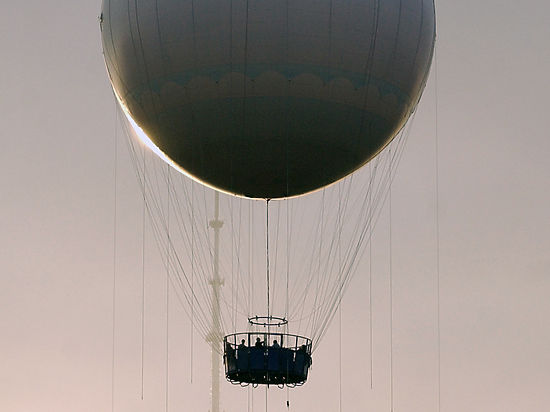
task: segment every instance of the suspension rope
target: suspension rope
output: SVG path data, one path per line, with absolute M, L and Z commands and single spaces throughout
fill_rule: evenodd
M 320 290 L 320 286 L 321 260 L 321 254 L 323 246 L 324 223 L 325 201 L 325 189 L 322 190 L 321 212 L 319 226 L 319 232 L 318 241 L 319 243 L 317 259 L 317 275 L 316 277 L 317 281 L 315 297 L 314 304 L 314 309 L 312 323 L 311 327 L 314 329 L 317 325 L 317 321 L 319 317 L 319 313 L 315 310 L 317 306 L 317 302 Z
M 193 295 L 194 293 L 194 283 L 195 261 L 195 227 L 194 223 L 195 221 L 194 198 L 194 180 L 191 183 L 191 222 L 192 220 L 191 229 L 191 289 Z M 193 383 L 193 361 L 194 339 L 194 299 L 191 299 L 191 313 L 190 348 L 190 383 Z
M 342 282 L 341 284 L 342 276 L 341 247 L 342 221 L 341 212 L 342 214 L 341 195 L 341 186 L 339 186 L 338 189 L 338 242 L 337 248 L 338 250 L 338 273 L 339 295 L 338 312 L 339 322 L 338 320 L 339 328 L 339 349 L 338 353 L 339 361 L 339 411 L 342 412 Z
M 394 408 L 394 378 L 393 374 L 394 370 L 393 365 L 393 319 L 394 315 L 393 300 L 393 261 L 392 252 L 393 248 L 392 241 L 392 183 L 390 180 L 389 189 L 389 267 L 390 307 L 390 378 L 390 412 L 393 412 Z M 390 150 L 390 171 L 391 169 L 391 164 L 392 160 L 391 153 L 391 147 Z
M 142 209 L 142 261 L 141 298 L 141 368 L 140 375 L 141 383 L 141 400 L 144 400 L 144 352 L 145 330 L 145 262 L 146 228 L 146 201 L 145 192 L 142 190 L 142 198 L 143 202 Z M 145 145 L 142 149 L 143 163 L 143 170 L 146 171 L 146 162 Z
M 290 410 L 290 405 L 289 392 L 289 388 L 287 384 L 286 389 L 286 404 L 287 410 Z
M 289 210 L 290 204 L 287 200 L 286 205 L 286 236 L 287 234 L 286 243 L 287 247 L 286 252 L 286 290 L 285 313 L 285 319 L 288 319 L 289 301 L 289 284 L 290 262 L 290 227 L 289 214 L 290 216 Z M 288 322 L 286 327 L 288 330 Z
M 369 357 L 370 365 L 370 385 L 371 391 L 373 388 L 373 324 L 372 287 L 372 245 L 373 239 L 372 235 L 373 229 L 372 224 L 369 223 L 369 231 L 370 229 L 369 238 L 369 329 L 370 353 Z M 372 185 L 372 181 L 373 175 L 372 170 L 372 166 L 373 165 L 369 164 L 369 175 L 370 185 Z M 372 206 L 372 191 L 369 191 L 369 195 L 368 206 L 370 209 Z
M 252 314 L 254 307 L 254 279 L 253 275 L 254 259 L 254 233 L 252 223 L 254 219 L 254 211 L 250 202 L 249 204 L 249 239 L 249 267 L 248 274 L 249 278 L 250 302 L 250 309 L 249 313 Z
M 289 320 L 297 324 L 303 320 L 307 328 L 303 333 L 313 338 L 316 346 L 325 334 L 329 323 L 338 312 L 339 303 L 362 256 L 367 250 L 361 246 L 372 237 L 372 228 L 380 212 L 378 206 L 384 199 L 394 169 L 387 170 L 390 157 L 386 151 L 371 163 L 370 178 L 351 176 L 339 184 L 304 199 L 290 199 L 286 201 L 286 222 L 281 221 L 283 210 L 279 207 L 275 223 L 269 222 L 269 206 L 266 210 L 266 257 L 266 277 L 269 269 L 267 297 L 269 301 L 269 317 L 278 307 L 276 297 L 285 295 L 284 313 Z M 208 222 L 206 205 L 202 207 L 202 198 L 206 198 L 204 189 L 197 203 L 191 186 L 179 173 L 180 185 L 176 188 L 171 184 L 170 211 L 174 210 L 170 242 L 166 247 L 167 210 L 160 205 L 162 181 L 167 177 L 165 168 L 156 166 L 145 174 L 141 159 L 133 160 L 142 153 L 131 146 L 135 143 L 130 139 L 130 152 L 139 178 L 146 193 L 147 211 L 152 216 L 152 231 L 159 247 L 170 250 L 169 266 L 172 289 L 180 303 L 187 301 L 183 308 L 192 317 L 192 326 L 203 335 L 208 334 L 207 320 L 212 309 L 209 289 L 206 280 L 211 269 L 208 263 L 212 256 L 210 233 L 203 228 L 203 222 Z M 234 325 L 238 308 L 242 307 L 244 313 L 254 314 L 254 275 L 257 269 L 254 260 L 255 237 L 258 233 L 258 215 L 254 218 L 253 201 L 246 201 L 249 205 L 248 250 L 237 234 L 240 229 L 234 221 L 236 211 L 231 204 L 232 231 L 231 260 L 221 260 L 220 265 L 227 264 L 226 270 L 238 270 L 231 290 L 222 291 L 219 301 L 228 307 L 220 321 Z M 283 249 L 278 244 L 285 222 L 287 228 L 286 267 L 277 264 L 277 252 Z M 399 159 L 406 140 L 406 133 L 401 133 L 395 140 L 396 151 L 391 153 L 392 165 Z M 304 224 L 316 216 L 320 225 L 316 224 L 306 231 Z M 291 238 L 294 232 L 300 233 L 299 243 L 292 244 Z M 238 268 L 248 259 L 248 270 L 241 274 Z M 277 276 L 277 270 L 286 270 L 286 276 Z M 271 229 L 276 230 L 276 238 L 272 240 Z M 294 259 L 294 255 L 299 249 L 301 258 Z M 339 207 L 338 215 L 329 213 Z M 275 247 L 275 259 L 269 249 Z M 317 202 L 323 194 L 326 199 Z M 295 205 L 308 205 L 293 209 Z M 243 208 L 245 201 L 239 201 Z M 181 242 L 184 246 L 175 248 Z M 294 275 L 290 279 L 290 269 Z M 172 239 L 172 235 L 180 237 Z
M 143 170 L 139 170 L 140 162 L 136 161 L 137 153 L 134 142 L 129 133 L 127 133 L 128 137 L 127 141 L 134 165 L 143 189 L 148 197 L 146 206 L 149 214 L 152 218 L 152 224 L 153 232 L 159 246 L 164 243 L 165 237 L 160 236 L 161 232 L 166 233 L 166 219 L 165 214 L 158 202 L 160 196 L 153 191 L 153 187 L 159 187 L 158 176 L 157 170 L 153 169 L 156 185 L 151 186 L 151 181 L 143 174 Z M 182 292 L 188 301 L 197 301 L 197 297 L 193 289 L 191 296 L 188 296 L 186 290 L 192 289 L 190 286 L 189 289 L 183 287 L 184 283 L 180 275 L 184 275 L 185 279 L 189 283 L 178 256 L 176 253 L 169 265 L 174 269 L 175 280 L 179 282 L 179 288 L 175 290 Z M 207 333 L 204 321 L 204 316 L 202 313 L 200 319 L 202 319 L 200 328 L 202 336 Z M 180 293 L 176 294 L 185 311 L 185 307 L 182 303 Z M 179 207 L 177 210 L 181 210 Z
M 269 253 L 269 200 L 271 199 L 266 199 L 266 266 L 267 288 L 267 310 L 268 322 L 269 324 L 270 312 L 270 276 Z M 267 392 L 266 395 L 267 398 Z
M 166 163 L 167 175 L 166 179 L 167 187 L 167 210 L 166 214 L 167 224 L 167 230 L 166 234 L 167 238 L 166 259 L 166 315 L 165 358 L 165 411 L 168 412 L 169 402 L 169 328 L 170 324 L 169 320 L 170 286 L 170 247 L 171 243 L 170 234 L 170 206 L 171 192 L 170 165 Z
M 240 201 L 238 203 L 238 221 L 237 230 L 234 230 L 234 214 L 233 199 L 229 199 L 229 204 L 231 220 L 231 225 L 232 229 L 230 233 L 231 237 L 231 246 L 232 250 L 231 255 L 231 274 L 234 270 L 233 255 L 235 255 L 236 261 L 236 269 L 237 273 L 234 278 L 236 283 L 231 290 L 232 293 L 230 309 L 232 326 L 233 330 L 236 330 L 237 314 L 240 314 L 244 317 L 248 317 L 249 300 L 250 298 L 247 292 L 247 285 L 244 279 L 244 274 L 241 269 L 242 268 L 241 253 L 243 253 L 242 243 L 242 223 L 243 219 L 242 214 L 242 206 L 244 202 Z M 222 292 L 222 297 L 227 305 L 227 300 Z M 240 293 L 242 293 L 242 299 L 239 299 Z M 240 305 L 241 311 L 237 310 Z
M 199 260 L 201 273 L 206 277 L 210 267 L 206 265 L 208 259 L 212 260 L 212 252 L 208 247 L 208 253 L 203 255 L 202 260 Z M 176 270 L 175 274 L 180 282 L 179 272 L 185 273 L 185 268 L 184 270 L 178 254 L 174 254 L 172 258 L 176 260 L 173 265 Z M 203 277 L 203 282 L 198 283 L 201 289 L 202 295 L 206 297 L 210 296 L 210 290 L 205 277 Z M 201 245 L 210 245 L 209 233 L 207 229 L 208 225 L 205 225 L 203 231 L 203 236 L 199 250 L 204 246 Z M 180 233 L 184 233 L 189 236 L 186 226 L 180 215 L 176 213 L 177 221 Z M 174 210 L 182 210 L 177 196 L 173 196 L 171 200 L 175 200 L 175 205 Z M 210 311 L 208 318 L 211 318 L 213 309 L 211 301 L 207 299 L 205 303 L 208 307 Z M 200 220 L 208 222 L 207 216 L 203 215 Z M 204 318 L 202 322 L 206 325 L 209 325 L 209 321 Z M 192 290 L 193 296 L 196 300 L 196 296 L 193 288 Z M 205 326 L 205 330 L 209 330 L 209 326 Z M 186 277 L 187 284 L 189 282 Z M 183 284 L 180 285 L 183 289 Z M 200 304 L 198 309 L 201 309 Z M 195 224 L 197 219 L 195 219 Z
M 380 215 L 381 209 L 377 207 L 388 195 L 388 190 L 389 184 L 393 178 L 395 171 L 393 165 L 397 164 L 401 158 L 407 137 L 410 131 L 410 125 L 413 122 L 409 122 L 409 126 L 405 128 L 395 140 L 394 144 L 396 148 L 395 152 L 386 151 L 386 155 L 381 157 L 375 164 L 373 176 L 377 169 L 382 170 L 386 170 L 378 181 L 377 187 L 372 187 L 365 191 L 365 197 L 360 205 L 364 205 L 358 209 L 364 210 L 367 203 L 368 191 L 373 189 L 374 193 L 372 206 L 359 221 L 365 218 L 368 224 L 355 227 L 352 238 L 357 240 L 350 244 L 345 256 L 344 261 L 346 261 L 344 275 L 344 292 L 347 287 L 357 264 L 364 252 L 360 246 L 368 239 L 371 233 L 370 226 L 373 225 Z M 328 325 L 334 316 L 336 312 L 338 297 L 338 289 L 336 281 L 325 295 L 324 302 L 333 302 L 331 303 L 321 303 L 319 306 L 324 308 L 323 321 L 321 326 L 318 326 L 314 329 L 319 332 L 312 334 L 313 340 L 318 344 L 327 331 Z M 388 167 L 391 163 L 392 167 Z
M 275 239 L 271 241 L 274 245 L 274 257 L 271 258 L 270 273 L 272 279 L 271 282 L 273 286 L 277 285 L 278 281 L 278 264 L 279 248 L 278 246 L 280 242 L 279 241 L 281 221 L 281 201 L 274 204 L 277 206 L 277 210 L 275 222 Z M 273 308 L 278 300 L 277 289 L 276 287 L 273 287 L 273 291 L 271 294 L 271 302 L 273 302 L 271 310 L 273 314 Z
M 113 268 L 112 291 L 112 348 L 111 371 L 111 410 L 114 412 L 115 398 L 115 367 L 116 345 L 116 297 L 117 275 L 117 223 L 117 183 L 118 178 L 117 174 L 118 162 L 118 149 L 117 145 L 118 139 L 117 133 L 118 127 L 118 111 L 115 105 L 115 118 L 114 139 L 114 160 L 113 183 L 113 254 Z M 117 106 L 116 98 L 115 100 L 115 104 Z
M 152 226 L 154 235 L 158 245 L 161 246 L 166 238 L 165 236 L 160 236 L 161 232 L 166 234 L 166 227 L 164 217 L 160 221 L 156 219 L 152 219 Z M 148 199 L 146 204 L 148 213 L 152 217 L 158 216 L 161 217 L 165 214 L 161 212 L 163 208 L 159 208 L 158 198 Z M 140 170 L 136 166 L 136 170 L 138 173 L 138 177 L 142 185 L 142 189 L 149 193 L 150 183 L 150 179 L 143 175 Z M 139 167 L 139 162 L 135 162 L 135 157 L 137 154 L 129 135 L 127 140 L 129 144 L 130 152 L 134 165 Z M 175 269 L 174 272 L 177 275 L 176 278 L 182 287 L 183 284 L 177 269 L 178 260 L 176 255 L 176 262 L 170 265 Z M 178 301 L 179 299 L 181 304 L 181 298 L 178 293 Z M 163 225 L 164 229 L 160 228 L 159 224 Z M 186 289 L 180 289 L 183 291 Z
M 230 270 L 231 276 L 231 307 L 236 309 L 236 304 L 238 296 L 238 288 L 235 292 L 234 280 L 235 282 L 234 275 L 234 266 L 235 246 L 235 242 L 232 241 L 230 246 L 231 250 L 231 272 Z M 233 207 L 231 200 L 229 201 L 230 219 L 231 234 L 234 235 L 235 233 L 233 213 L 234 212 Z M 231 311 L 231 317 L 232 331 L 235 331 L 236 327 L 235 328 L 236 318 L 236 311 Z
M 439 137 L 438 108 L 439 104 L 438 91 L 438 67 L 437 50 L 435 47 L 434 52 L 434 67 L 435 111 L 435 214 L 436 236 L 436 318 L 437 360 L 437 398 L 438 412 L 441 408 L 441 354 L 440 313 L 440 297 L 441 293 L 440 284 L 440 233 L 439 210 Z

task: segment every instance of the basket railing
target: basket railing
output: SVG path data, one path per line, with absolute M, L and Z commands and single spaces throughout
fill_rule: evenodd
M 305 351 L 309 355 L 311 355 L 312 345 L 311 339 L 299 335 L 277 332 L 266 332 L 246 332 L 230 334 L 224 337 L 224 346 L 225 350 L 230 349 L 236 350 L 243 347 L 261 347 L 268 348 L 277 347 L 290 349 L 298 351 L 299 350 Z

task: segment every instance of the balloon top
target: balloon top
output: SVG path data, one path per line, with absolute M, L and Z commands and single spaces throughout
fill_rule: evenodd
M 387 0 L 374 7 L 366 7 L 364 2 L 353 2 L 331 8 L 322 3 L 298 3 L 290 9 L 274 6 L 272 2 L 254 0 L 227 8 L 227 3 L 210 0 L 197 2 L 194 9 L 179 0 L 166 0 L 156 9 L 147 2 L 129 2 L 125 0 L 104 0 L 101 21 L 104 56 L 113 89 L 124 109 L 160 152 L 181 170 L 196 180 L 222 191 L 251 198 L 276 199 L 296 196 L 317 190 L 346 177 L 376 156 L 396 135 L 413 112 L 424 88 L 432 59 L 435 36 L 435 14 L 433 0 Z

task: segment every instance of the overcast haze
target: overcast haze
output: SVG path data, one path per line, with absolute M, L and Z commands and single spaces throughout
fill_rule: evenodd
M 438 124 L 439 168 L 441 363 L 441 412 L 548 410 L 550 403 L 550 299 L 550 190 L 550 135 L 547 125 L 550 89 L 550 6 L 545 0 L 507 1 L 437 1 L 437 118 L 434 69 L 430 77 L 392 188 L 392 222 L 394 411 L 438 412 L 436 309 L 435 161 L 436 119 Z M 0 28 L 0 111 L 2 142 L 0 156 L 0 411 L 46 412 L 111 411 L 112 292 L 113 276 L 115 103 L 103 63 L 98 21 L 100 2 L 59 0 L 55 2 L 32 1 L 3 3 L 3 22 Z M 118 130 L 117 243 L 117 312 L 114 411 L 165 411 L 165 343 L 162 263 L 151 240 L 146 265 L 148 294 L 144 394 L 141 401 L 140 354 L 140 297 L 136 277 L 141 268 L 141 194 L 121 135 Z M 343 302 L 342 411 L 390 411 L 389 248 L 389 209 L 386 205 L 376 228 L 373 244 L 373 389 L 370 385 L 368 278 L 357 274 Z M 209 354 L 207 344 L 195 337 L 191 383 L 189 321 L 174 304 L 170 329 L 169 411 L 207 411 L 209 407 Z M 339 411 L 338 322 L 336 318 L 316 355 L 308 384 L 290 391 L 290 411 Z M 247 411 L 247 390 L 222 381 L 222 411 Z M 269 389 L 269 411 L 285 411 L 286 390 Z M 253 411 L 265 411 L 265 389 L 254 390 Z

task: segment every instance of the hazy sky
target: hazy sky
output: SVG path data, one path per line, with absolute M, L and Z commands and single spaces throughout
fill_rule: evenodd
M 550 299 L 550 191 L 550 134 L 547 125 L 550 89 L 550 4 L 543 0 L 517 2 L 464 0 L 437 2 L 438 36 L 437 47 L 438 89 L 441 311 L 441 412 L 547 410 L 550 403 Z M 97 17 L 100 1 L 12 2 L 2 6 L 0 100 L 2 144 L 0 155 L 0 411 L 46 412 L 111 411 L 113 238 L 115 105 L 103 64 Z M 394 410 L 412 412 L 438 411 L 435 288 L 436 252 L 434 210 L 435 186 L 435 79 L 433 70 L 392 189 L 392 258 L 394 285 L 393 358 Z M 144 397 L 141 401 L 140 303 L 135 278 L 140 266 L 141 195 L 123 143 L 119 138 L 117 246 L 117 314 L 114 411 L 165 411 L 164 327 L 161 264 L 152 251 L 147 262 L 148 292 L 159 299 L 147 307 Z M 386 206 L 375 233 L 373 269 L 373 389 L 370 385 L 367 278 L 358 275 L 343 302 L 342 411 L 389 411 L 390 378 L 389 369 L 388 210 Z M 174 305 L 170 330 L 169 411 L 207 411 L 209 406 L 209 357 L 207 345 L 198 338 L 194 341 L 193 379 L 190 383 L 189 321 Z M 291 411 L 339 411 L 338 330 L 337 320 L 317 353 L 307 386 L 290 391 Z M 222 382 L 222 409 L 228 412 L 247 410 L 247 390 Z M 269 411 L 284 411 L 285 391 L 274 389 L 269 392 Z M 254 390 L 254 411 L 265 411 L 265 390 Z

